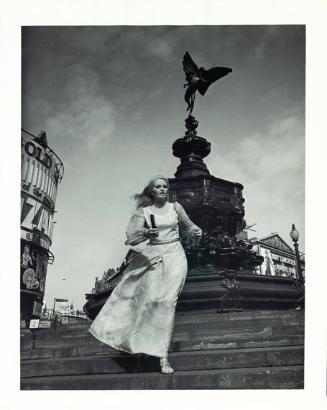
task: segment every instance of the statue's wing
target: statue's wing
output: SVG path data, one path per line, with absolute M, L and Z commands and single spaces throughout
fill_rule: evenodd
M 183 68 L 186 75 L 187 81 L 188 79 L 188 77 L 193 75 L 197 74 L 198 70 L 198 67 L 193 60 L 188 52 L 186 52 L 183 58 Z
M 198 89 L 201 95 L 205 94 L 208 88 L 212 83 L 221 78 L 232 72 L 232 69 L 231 69 L 227 67 L 215 67 L 208 70 L 201 70 L 201 81 L 199 81 L 198 85 Z

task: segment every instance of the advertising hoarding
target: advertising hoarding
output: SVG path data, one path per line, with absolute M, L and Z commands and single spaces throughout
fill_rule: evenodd
M 43 130 L 37 137 L 22 129 L 21 170 L 21 243 L 20 262 L 21 278 L 20 282 L 21 288 L 21 318 L 26 321 L 33 317 L 39 317 L 41 313 L 42 302 L 44 295 L 48 264 L 53 262 L 54 258 L 50 250 L 53 235 L 55 206 L 58 185 L 63 175 L 63 165 L 60 159 L 48 145 L 46 134 Z

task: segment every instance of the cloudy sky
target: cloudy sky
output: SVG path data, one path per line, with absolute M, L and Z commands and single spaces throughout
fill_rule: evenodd
M 128 250 L 124 244 L 126 226 L 134 206 L 131 195 L 142 190 L 149 178 L 158 173 L 173 177 L 179 160 L 172 156 L 171 146 L 176 138 L 184 135 L 185 104 L 184 99 L 182 58 L 187 49 L 200 67 L 225 66 L 233 68 L 233 72 L 210 87 L 205 97 L 196 97 L 194 114 L 200 122 L 198 133 L 212 143 L 212 153 L 205 160 L 212 175 L 244 184 L 245 211 L 248 224 L 256 223 L 253 236 L 262 237 L 276 231 L 289 243 L 290 224 L 295 223 L 300 233 L 300 248 L 304 252 L 304 220 L 305 28 L 294 26 L 158 26 L 138 27 L 126 26 L 96 27 L 24 27 L 22 31 L 22 127 L 35 134 L 41 129 L 47 130 L 49 145 L 61 158 L 65 167 L 65 176 L 58 190 L 56 221 L 52 249 L 56 260 L 48 270 L 45 300 L 51 305 L 54 297 L 68 297 L 80 309 L 85 302 L 85 294 L 93 287 L 95 275 L 100 277 L 106 268 L 119 266 Z

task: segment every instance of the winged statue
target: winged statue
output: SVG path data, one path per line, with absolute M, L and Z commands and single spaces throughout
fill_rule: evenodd
M 232 69 L 227 67 L 214 67 L 207 70 L 202 67 L 198 68 L 198 67 L 188 52 L 186 52 L 183 58 L 183 69 L 185 73 L 187 82 L 184 86 L 184 88 L 187 87 L 184 99 L 188 106 L 187 110 L 190 116 L 194 108 L 195 94 L 197 90 L 201 95 L 205 95 L 206 91 L 212 83 L 232 72 Z

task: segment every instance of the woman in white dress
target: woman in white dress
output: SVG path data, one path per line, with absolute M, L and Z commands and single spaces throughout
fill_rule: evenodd
M 125 271 L 122 278 L 93 322 L 89 330 L 96 338 L 114 348 L 131 353 L 143 353 L 160 358 L 161 372 L 168 374 L 174 371 L 168 360 L 168 351 L 174 324 L 176 303 L 184 284 L 187 272 L 187 262 L 184 250 L 180 242 L 180 231 L 195 241 L 199 240 L 202 234 L 201 229 L 191 222 L 183 208 L 178 202 L 172 203 L 168 201 L 168 179 L 158 175 L 150 181 L 141 194 L 136 194 L 137 208 L 128 225 L 126 244 L 133 246 L 148 240 L 147 246 L 133 257 Z M 155 227 L 153 227 L 153 217 L 155 222 Z

